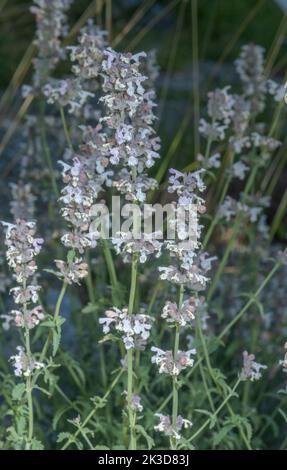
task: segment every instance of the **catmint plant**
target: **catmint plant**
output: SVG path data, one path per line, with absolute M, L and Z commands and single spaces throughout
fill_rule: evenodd
M 23 444 L 26 449 L 32 449 L 39 445 L 37 440 L 34 437 L 34 414 L 33 395 L 35 372 L 45 368 L 45 364 L 37 359 L 35 355 L 32 351 L 31 338 L 31 332 L 45 317 L 43 309 L 39 302 L 39 293 L 40 287 L 37 283 L 36 278 L 37 266 L 35 258 L 40 252 L 43 243 L 43 239 L 35 237 L 36 231 L 36 227 L 34 222 L 30 222 L 20 219 L 16 219 L 15 224 L 2 222 L 5 228 L 5 244 L 7 248 L 6 255 L 7 261 L 10 268 L 13 272 L 13 276 L 16 282 L 16 286 L 10 289 L 16 306 L 17 307 L 8 314 L 4 316 L 6 330 L 11 323 L 21 330 L 24 344 L 17 347 L 17 353 L 11 356 L 10 360 L 14 369 L 15 376 L 24 380 L 23 392 L 26 396 L 27 411 L 24 415 L 27 431 Z

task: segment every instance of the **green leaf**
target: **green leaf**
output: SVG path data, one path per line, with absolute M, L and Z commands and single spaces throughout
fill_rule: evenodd
M 98 311 L 99 307 L 97 305 L 90 303 L 88 305 L 84 307 L 81 311 L 83 314 L 88 314 Z
M 59 434 L 57 438 L 57 442 L 60 443 L 64 441 L 64 440 L 68 440 L 72 437 L 71 433 L 67 432 L 63 432 L 59 433 Z
M 145 430 L 143 426 L 139 425 L 137 425 L 136 424 L 135 429 L 138 433 L 140 435 L 144 437 L 146 441 L 148 448 L 148 450 L 151 450 L 154 445 L 155 444 L 153 439 L 148 434 Z
M 282 417 L 284 418 L 285 422 L 286 424 L 287 422 L 287 416 L 285 412 L 280 408 L 278 410 Z
M 69 404 L 58 409 L 55 414 L 53 418 L 53 420 L 52 424 L 53 430 L 56 430 L 57 426 L 58 423 L 62 416 L 68 411 L 72 408 Z
M 25 392 L 26 388 L 25 384 L 24 383 L 20 383 L 15 386 L 12 391 L 12 399 L 15 400 L 21 400 L 22 397 Z
M 40 441 L 35 438 L 33 438 L 31 444 L 31 450 L 44 450 L 44 447 L 41 441 Z
M 225 438 L 230 431 L 235 427 L 235 424 L 231 424 L 224 425 L 220 431 L 214 434 L 213 441 L 214 446 L 216 446 L 220 444 Z
M 70 265 L 73 261 L 75 257 L 75 250 L 71 249 L 73 250 L 69 250 L 67 256 L 68 265 L 69 263 Z
M 59 347 L 61 339 L 61 331 L 58 330 L 54 328 L 53 331 L 52 336 L 53 346 L 53 350 L 52 355 L 55 356 Z

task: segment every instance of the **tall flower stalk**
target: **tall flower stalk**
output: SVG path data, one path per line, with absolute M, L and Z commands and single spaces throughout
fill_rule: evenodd
M 194 348 L 186 351 L 180 350 L 180 334 L 183 327 L 191 327 L 194 318 L 205 308 L 204 299 L 198 296 L 198 292 L 204 290 L 208 280 L 206 274 L 210 269 L 213 258 L 208 258 L 206 253 L 200 253 L 201 244 L 200 240 L 202 227 L 198 224 L 199 215 L 205 212 L 205 204 L 200 194 L 205 188 L 201 175 L 202 171 L 188 174 L 182 173 L 175 170 L 171 170 L 168 189 L 169 193 L 176 193 L 178 197 L 176 211 L 178 216 L 176 238 L 165 243 L 166 248 L 170 255 L 172 263 L 169 267 L 159 267 L 161 279 L 166 280 L 177 286 L 179 299 L 177 304 L 167 301 L 163 310 L 162 315 L 174 332 L 172 351 L 164 351 L 152 346 L 153 356 L 151 361 L 159 366 L 159 372 L 172 376 L 172 410 L 171 417 L 167 415 L 157 414 L 160 421 L 155 430 L 160 431 L 170 438 L 171 449 L 176 449 L 181 437 L 181 429 L 189 427 L 193 424 L 179 414 L 179 385 L 178 376 L 185 368 L 193 366 L 194 361 L 192 357 L 196 352 Z M 186 290 L 192 291 L 192 297 L 184 299 Z M 188 216 L 188 231 L 186 231 L 187 214 Z
M 106 114 L 101 120 L 103 128 L 99 128 L 100 134 L 104 143 L 103 150 L 111 155 L 109 162 L 115 172 L 113 185 L 127 200 L 133 202 L 140 210 L 146 198 L 146 192 L 156 187 L 156 182 L 146 174 L 146 169 L 151 167 L 158 156 L 159 140 L 155 135 L 152 126 L 154 120 L 153 107 L 154 93 L 149 84 L 148 91 L 145 91 L 145 82 L 147 78 L 140 72 L 146 58 L 144 52 L 136 55 L 118 53 L 109 48 L 104 53 L 104 59 L 102 65 L 103 88 L 104 94 L 101 100 L 105 104 Z M 162 244 L 150 234 L 147 238 L 142 234 L 140 225 L 137 217 L 134 217 L 133 232 L 120 233 L 112 240 L 118 253 L 121 253 L 125 262 L 131 262 L 131 280 L 128 306 L 127 311 L 128 318 L 127 329 L 132 336 L 142 335 L 142 340 L 137 344 L 124 341 L 127 351 L 127 404 L 129 427 L 129 449 L 136 450 L 136 413 L 142 409 L 139 399 L 134 393 L 134 347 L 142 349 L 149 334 L 151 319 L 145 314 L 136 314 L 134 310 L 137 279 L 138 264 L 146 261 L 149 255 L 155 253 L 158 257 Z M 107 320 L 101 318 L 101 322 L 106 324 L 106 333 L 108 325 Z M 116 329 L 122 329 L 116 320 Z
M 7 247 L 7 251 L 6 255 L 9 266 L 13 271 L 17 286 L 11 289 L 14 299 L 15 304 L 20 307 L 16 310 L 12 310 L 8 316 L 5 316 L 6 324 L 13 323 L 23 331 L 24 339 L 24 346 L 17 346 L 17 354 L 12 356 L 10 359 L 13 364 L 15 376 L 25 378 L 25 389 L 28 411 L 28 424 L 27 437 L 25 445 L 27 449 L 33 448 L 34 430 L 34 409 L 32 393 L 33 391 L 33 384 L 32 380 L 36 370 L 44 368 L 44 363 L 37 361 L 31 351 L 31 344 L 30 331 L 44 319 L 44 314 L 42 306 L 37 304 L 39 300 L 39 291 L 40 287 L 35 283 L 35 275 L 37 270 L 37 266 L 35 260 L 35 256 L 39 254 L 43 240 L 35 237 L 35 223 L 17 219 L 15 224 L 2 223 L 6 229 L 6 234 L 5 243 Z

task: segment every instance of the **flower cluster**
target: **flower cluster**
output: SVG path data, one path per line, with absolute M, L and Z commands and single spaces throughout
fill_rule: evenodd
M 145 202 L 147 192 L 151 190 L 155 190 L 159 185 L 155 179 L 151 178 L 144 174 L 137 175 L 134 179 L 129 171 L 124 167 L 119 173 L 116 181 L 113 182 L 113 186 L 121 193 L 124 194 L 126 200 L 134 202 Z
M 244 221 L 252 224 L 256 223 L 257 230 L 263 237 L 267 237 L 268 233 L 268 227 L 266 221 L 266 217 L 264 213 L 265 208 L 269 207 L 270 203 L 270 197 L 264 197 L 250 196 L 246 197 L 241 201 L 237 201 L 229 196 L 227 196 L 224 201 L 221 205 L 218 210 L 218 217 L 229 221 L 239 214 Z
M 179 304 L 167 301 L 163 309 L 162 317 L 166 319 L 167 324 L 175 328 L 175 335 L 173 351 L 165 351 L 156 347 L 151 348 L 153 355 L 151 361 L 158 366 L 159 372 L 171 376 L 173 381 L 173 389 L 174 403 L 178 403 L 177 390 L 177 383 L 179 374 L 188 367 L 192 367 L 194 363 L 193 355 L 197 354 L 194 348 L 183 351 L 179 348 L 181 327 L 191 326 L 196 315 L 206 309 L 204 298 L 198 296 L 198 292 L 205 289 L 208 279 L 205 274 L 210 270 L 214 257 L 209 257 L 207 253 L 201 251 L 201 234 L 202 228 L 199 224 L 199 215 L 205 213 L 205 202 L 201 195 L 206 188 L 202 177 L 204 169 L 191 173 L 182 173 L 175 170 L 170 170 L 168 192 L 176 194 L 178 199 L 177 214 L 181 214 L 182 210 L 187 212 L 177 223 L 177 232 L 174 239 L 170 239 L 165 242 L 165 247 L 169 254 L 172 262 L 170 266 L 159 267 L 160 278 L 169 281 L 179 287 Z M 169 416 L 159 415 L 160 423 L 154 428 L 175 439 L 181 439 L 179 431 L 183 427 L 187 427 L 192 424 L 178 415 L 178 406 L 173 404 L 173 415 L 177 416 L 176 423 L 171 421 Z M 222 108 L 222 114 L 218 113 L 215 117 L 228 123 L 232 104 L 228 101 L 227 90 L 224 90 L 223 97 L 219 92 L 210 96 L 209 114 L 212 113 L 217 100 L 224 100 L 225 112 Z M 192 290 L 193 295 L 185 300 L 184 295 L 186 289 Z M 188 214 L 189 229 L 185 230 L 186 216 Z
M 37 266 L 34 259 L 40 252 L 43 239 L 39 238 L 35 238 L 35 233 L 36 231 L 34 222 L 26 222 L 25 220 L 17 219 L 15 224 L 11 224 L 4 222 L 1 223 L 6 227 L 6 235 L 5 244 L 7 247 L 6 255 L 8 264 L 14 272 L 14 276 L 18 284 L 26 285 L 28 278 L 34 275 L 37 269 Z M 14 292 L 19 296 L 19 288 L 14 288 Z M 33 292 L 32 286 L 28 286 Z M 24 302 L 15 302 L 19 304 Z
M 250 354 L 249 355 L 247 351 L 243 351 L 243 367 L 240 376 L 242 380 L 246 380 L 250 379 L 251 381 L 255 381 L 260 379 L 262 375 L 260 371 L 262 370 L 260 369 L 267 369 L 267 365 L 262 365 L 256 362 L 255 363 L 255 358 L 254 354 Z
M 234 111 L 233 107 L 234 105 L 234 100 L 233 96 L 229 92 L 229 87 L 224 87 L 226 88 L 216 90 L 208 93 L 208 104 L 207 109 L 210 122 L 203 119 L 200 120 L 199 131 L 206 137 L 212 140 L 212 141 L 223 140 L 225 136 L 225 132 L 229 125 L 231 121 Z
M 101 70 L 101 66 L 103 58 L 103 52 L 107 46 L 107 32 L 94 25 L 94 24 L 90 19 L 86 27 L 82 29 L 78 39 L 79 44 L 75 46 L 70 46 L 67 48 L 70 52 L 70 58 L 73 63 L 75 63 L 72 68 L 73 73 L 77 76 L 81 78 L 81 80 L 88 80 L 97 78 Z
M 262 163 L 268 159 L 272 153 L 281 145 L 281 142 L 274 138 L 262 135 L 257 132 L 252 132 L 250 135 L 242 137 L 243 138 L 230 139 L 231 144 L 235 153 L 236 154 L 240 154 L 244 150 L 249 150 L 255 147 L 260 153 L 260 159 Z
M 99 322 L 103 327 L 103 333 L 108 334 L 111 330 L 111 328 L 120 333 L 124 344 L 127 350 L 131 348 L 144 349 L 148 338 L 149 338 L 152 325 L 152 318 L 149 316 L 143 313 L 134 314 L 130 315 L 127 308 L 119 309 L 115 307 L 114 308 L 106 311 L 106 317 L 99 318 Z
M 204 302 L 204 298 L 202 296 L 201 298 L 193 296 L 188 299 L 184 301 L 180 307 L 174 302 L 167 301 L 163 309 L 161 316 L 162 318 L 166 319 L 167 323 L 173 326 L 178 325 L 182 327 L 189 325 L 194 320 L 196 311 L 201 308 Z
M 10 327 L 10 324 L 13 323 L 18 327 L 24 328 L 25 326 L 29 329 L 31 329 L 38 325 L 45 317 L 44 312 L 42 306 L 37 306 L 29 310 L 27 310 L 24 315 L 22 311 L 18 310 L 12 310 L 9 315 L 4 314 L 1 316 L 3 320 L 3 329 L 7 331 Z
M 60 202 L 63 206 L 61 210 L 62 215 L 70 225 L 72 230 L 66 233 L 62 237 L 62 241 L 65 246 L 79 251 L 81 255 L 87 247 L 95 247 L 100 234 L 96 231 L 93 231 L 92 223 L 93 219 L 93 214 L 92 207 L 102 189 L 104 182 L 107 186 L 111 184 L 110 176 L 111 172 L 106 172 L 99 175 L 95 175 L 93 164 L 87 157 L 80 155 L 74 155 L 71 166 L 64 162 L 60 162 L 63 167 L 62 174 L 63 181 L 65 185 L 61 192 Z
M 178 376 L 181 371 L 189 367 L 192 367 L 194 363 L 194 359 L 190 356 L 196 354 L 196 350 L 192 349 L 187 351 L 178 351 L 175 357 L 172 351 L 164 351 L 156 347 L 152 347 L 151 350 L 154 354 L 152 357 L 151 361 L 157 365 L 159 369 L 159 373 L 164 373 L 173 376 Z
M 153 428 L 157 431 L 164 433 L 165 436 L 175 438 L 173 439 L 179 440 L 181 437 L 180 433 L 183 428 L 186 429 L 191 427 L 192 426 L 192 422 L 186 419 L 185 419 L 180 415 L 177 416 L 176 424 L 175 429 L 172 424 L 170 416 L 161 414 L 156 412 L 155 416 L 160 419 L 159 420 L 159 424 L 158 424 Z
M 59 271 L 56 275 L 68 284 L 74 284 L 72 283 L 80 284 L 80 280 L 88 276 L 88 267 L 87 263 L 80 258 L 76 258 L 70 262 L 65 262 L 62 260 L 55 260 L 55 263 Z
M 264 48 L 253 44 L 248 44 L 243 46 L 239 57 L 235 63 L 237 71 L 244 86 L 244 96 L 250 100 L 251 104 L 251 110 L 255 115 L 259 113 L 264 109 L 266 89 L 266 80 L 264 74 Z
M 145 59 L 146 55 L 141 53 L 135 55 L 129 54 L 118 53 L 109 48 L 104 53 L 104 59 L 102 63 L 102 68 L 103 86 L 104 96 L 100 99 L 105 105 L 107 113 L 102 119 L 112 132 L 108 139 L 111 155 L 110 162 L 114 165 L 121 163 L 130 167 L 136 167 L 138 172 L 142 172 L 145 166 L 150 168 L 159 156 L 157 152 L 159 149 L 159 140 L 154 134 L 152 124 L 155 118 L 153 112 L 154 104 L 152 100 L 153 96 L 153 92 L 146 92 L 143 83 L 148 78 L 141 74 L 141 60 Z
M 34 42 L 38 50 L 38 55 L 34 62 L 35 73 L 34 78 L 34 85 L 37 89 L 42 86 L 52 70 L 55 68 L 60 59 L 64 57 L 64 52 L 61 46 L 61 38 L 67 34 L 66 17 L 66 12 L 69 8 L 73 0 L 34 0 L 34 4 L 31 8 L 31 12 L 35 15 L 37 25 L 36 34 L 36 38 Z
M 43 308 L 39 305 L 31 307 L 30 304 L 35 304 L 39 301 L 38 292 L 40 288 L 35 282 L 35 275 L 37 268 L 35 258 L 40 252 L 43 241 L 43 239 L 35 237 L 36 229 L 35 222 L 28 222 L 17 218 L 15 224 L 11 224 L 2 222 L 6 230 L 5 244 L 7 248 L 6 255 L 9 267 L 13 270 L 16 281 L 18 285 L 11 289 L 14 298 L 14 302 L 19 305 L 19 309 L 11 311 L 9 315 L 3 315 L 4 324 L 4 328 L 8 329 L 12 321 L 18 327 L 25 329 L 26 333 L 40 323 L 44 318 Z M 33 370 L 42 367 L 42 364 L 34 360 L 29 350 L 25 351 L 22 347 L 18 347 L 18 354 L 11 357 L 15 370 L 16 376 L 30 376 Z M 33 278 L 33 284 L 28 284 L 30 278 Z
M 10 184 L 12 196 L 12 199 L 10 203 L 10 211 L 14 218 L 15 219 L 19 219 L 21 218 L 26 220 L 30 220 L 34 217 L 35 211 L 35 204 L 36 198 L 32 192 L 31 185 L 29 184 L 25 184 L 21 179 L 17 184 L 15 183 Z
M 116 252 L 122 256 L 124 262 L 129 262 L 132 260 L 132 256 L 136 254 L 140 263 L 145 263 L 150 255 L 154 255 L 155 257 L 159 257 L 161 253 L 162 246 L 162 242 L 156 238 L 160 235 L 156 233 L 143 233 L 138 236 L 134 236 L 132 232 L 122 232 L 118 234 L 117 238 L 113 238 L 112 242 L 116 250 Z
M 62 107 L 69 106 L 69 113 L 78 115 L 82 111 L 86 104 L 88 99 L 94 97 L 97 86 L 94 79 L 99 78 L 103 57 L 103 52 L 107 44 L 106 39 L 107 33 L 96 26 L 90 20 L 86 27 L 82 29 L 79 38 L 79 44 L 76 46 L 70 46 L 66 48 L 70 53 L 70 57 L 71 61 L 76 63 L 72 67 L 73 76 L 69 78 L 60 80 L 52 79 L 44 86 L 43 91 L 48 103 L 52 104 L 56 103 Z M 93 87 L 93 92 L 88 90 Z M 92 87 L 90 81 L 92 81 Z
M 139 413 L 143 411 L 143 405 L 141 403 L 141 397 L 139 395 L 135 394 L 133 394 L 132 397 L 130 407 L 131 405 L 132 410 L 136 412 L 137 413 Z
M 168 191 L 172 193 L 176 193 L 178 197 L 177 214 L 185 213 L 182 218 L 178 218 L 177 225 L 177 237 L 173 240 L 168 240 L 165 245 L 174 264 L 168 266 L 159 268 L 161 279 L 169 281 L 178 285 L 184 285 L 196 291 L 205 289 L 208 279 L 206 275 L 211 268 L 211 262 L 215 259 L 208 257 L 207 253 L 199 253 L 202 227 L 198 224 L 198 217 L 205 212 L 205 203 L 200 194 L 204 191 L 205 186 L 201 176 L 204 170 L 200 170 L 196 172 L 188 174 L 184 174 L 174 170 L 170 170 L 171 175 L 169 179 L 169 184 Z M 186 229 L 186 214 L 188 217 L 188 229 Z
M 43 88 L 43 92 L 46 97 L 49 104 L 54 104 L 56 103 L 62 107 L 69 106 L 69 113 L 74 114 L 81 110 L 84 105 L 89 97 L 93 97 L 95 95 L 93 93 L 83 90 L 82 84 L 79 79 L 71 78 L 61 80 L 51 79 Z
M 15 355 L 11 356 L 10 360 L 13 364 L 13 366 L 15 370 L 14 374 L 18 377 L 22 377 L 20 376 L 28 377 L 32 374 L 34 370 L 36 370 L 40 369 L 44 367 L 44 364 L 42 362 L 36 361 L 31 357 L 28 356 L 25 352 L 24 348 L 20 346 L 17 347 L 18 353 Z

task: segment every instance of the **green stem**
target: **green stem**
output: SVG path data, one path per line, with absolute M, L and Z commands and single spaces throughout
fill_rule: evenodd
M 61 290 L 58 298 L 57 301 L 55 309 L 54 318 L 56 319 L 60 314 L 61 305 L 67 288 L 67 283 L 65 282 L 63 282 Z M 40 357 L 40 361 L 43 361 L 47 353 L 49 345 L 52 339 L 52 332 L 50 331 L 47 338 L 41 353 Z
M 129 425 L 130 435 L 129 450 L 136 450 L 136 440 L 135 425 L 136 415 L 132 408 L 133 386 L 133 348 L 129 348 L 127 355 L 128 363 L 127 386 L 127 393 L 128 411 Z M 137 272 L 137 265 L 138 261 L 136 256 L 134 255 L 132 260 L 131 277 L 131 281 L 129 301 L 128 310 L 128 314 L 132 316 L 133 312 L 136 292 Z
M 107 400 L 107 399 L 117 383 L 122 375 L 124 371 L 122 368 L 121 370 L 112 383 L 103 397 L 103 401 Z M 84 428 L 94 416 L 99 408 L 95 407 L 91 411 L 87 416 L 83 422 L 81 427 Z M 67 442 L 65 444 L 60 450 L 64 450 L 71 444 L 72 440 L 70 437 Z M 72 437 L 75 438 L 79 435 L 80 431 L 79 428 Z
M 173 389 L 172 394 L 173 392 L 172 409 L 172 426 L 175 433 L 177 428 L 178 406 L 178 383 L 177 378 L 174 374 L 172 381 L 173 381 Z M 174 361 L 178 360 L 177 359 L 179 347 L 180 332 L 180 328 L 178 323 L 175 328 L 175 332 L 174 345 L 173 353 Z M 184 287 L 182 284 L 180 287 L 178 307 L 181 308 L 183 300 L 184 291 Z M 176 439 L 172 437 L 171 442 L 171 446 L 172 450 L 176 450 Z
M 65 112 L 63 106 L 60 106 L 60 113 L 63 127 L 66 140 L 68 146 L 71 151 L 74 152 L 73 146 L 71 140 L 67 125 L 66 117 L 65 116 Z
M 234 393 L 239 385 L 241 381 L 241 379 L 239 378 L 232 389 L 229 395 L 225 398 L 221 404 L 217 409 L 213 415 L 213 417 L 216 417 L 222 409 L 234 395 Z M 201 427 L 188 439 L 188 442 L 191 442 L 195 440 L 198 436 L 209 424 L 211 420 L 211 418 L 209 418 L 209 419 L 205 421 Z
M 223 392 L 222 387 L 220 387 L 216 378 L 214 374 L 210 359 L 207 345 L 203 334 L 199 316 L 197 316 L 197 328 L 200 339 L 204 354 L 205 360 L 210 376 L 216 387 L 219 394 L 223 396 Z M 250 451 L 251 449 L 250 445 L 240 424 L 238 426 L 239 432 L 246 446 Z M 234 418 L 234 413 L 230 405 L 227 406 L 230 415 Z
M 42 99 L 40 105 L 40 134 L 42 147 L 47 166 L 48 166 L 49 172 L 50 177 L 53 190 L 56 197 L 57 199 L 59 196 L 59 192 L 56 180 L 52 161 L 51 156 L 50 149 L 47 142 L 46 132 L 45 117 L 45 103 Z
M 112 297 L 113 303 L 115 306 L 119 306 L 119 300 L 118 296 L 119 292 L 119 288 L 117 276 L 112 256 L 108 241 L 105 238 L 101 241 L 103 242 L 104 254 L 109 274 L 112 290 Z
M 32 387 L 31 378 L 29 375 L 26 380 L 26 391 L 28 407 L 28 439 L 29 443 L 32 441 L 33 435 L 34 419 L 32 393 Z M 26 325 L 25 330 L 25 338 L 26 352 L 28 359 L 30 363 L 31 359 L 30 334 L 29 329 Z M 26 307 L 23 308 L 26 309 Z
M 33 437 L 34 417 L 33 407 L 32 392 L 32 388 L 31 377 L 29 374 L 26 379 L 26 392 L 28 408 L 28 441 L 30 445 Z M 25 325 L 24 336 L 25 334 L 25 343 L 26 353 L 29 365 L 32 361 L 32 358 L 30 342 L 30 332 L 29 328 L 26 323 L 27 311 L 27 303 L 24 303 L 23 310 Z M 27 289 L 26 288 L 26 280 L 23 281 L 23 290 Z

